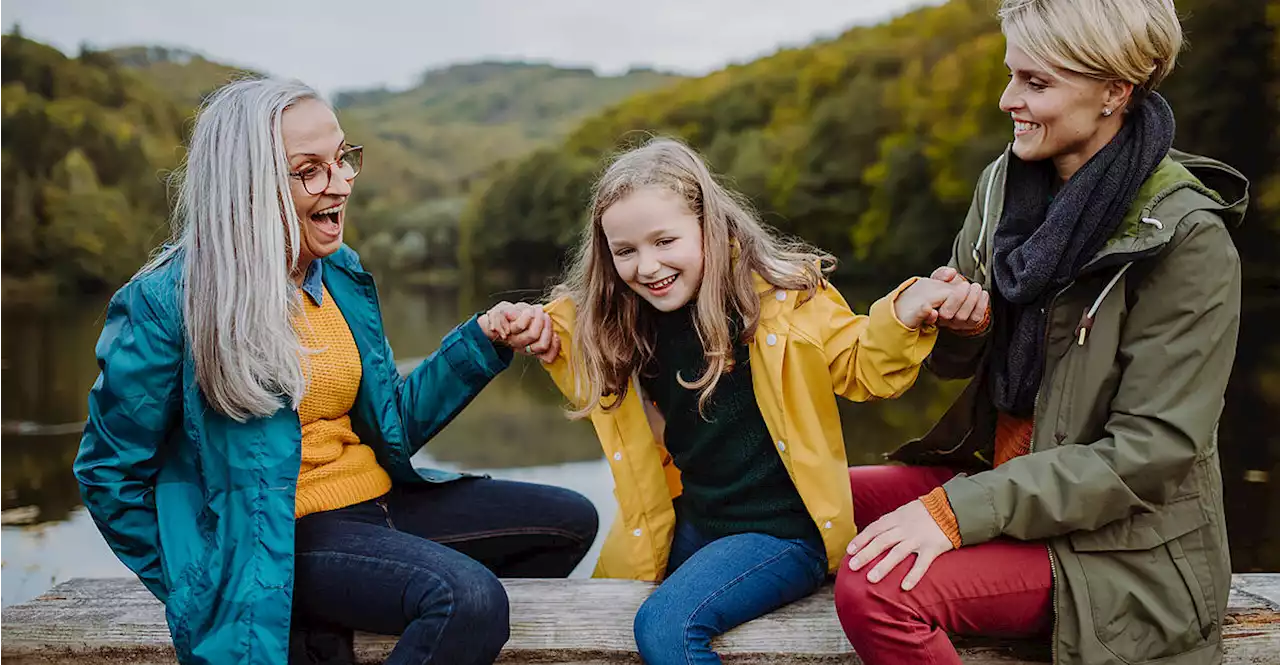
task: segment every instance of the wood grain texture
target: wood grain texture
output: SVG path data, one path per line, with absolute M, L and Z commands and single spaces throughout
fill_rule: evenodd
M 76 579 L 60 584 L 33 601 L 4 609 L 0 656 L 14 664 L 172 665 L 175 661 L 162 607 L 135 579 Z M 633 614 L 653 587 L 647 582 L 592 580 L 504 580 L 511 603 L 511 636 L 499 662 L 580 664 L 639 663 L 631 631 Z M 713 643 L 726 663 L 859 663 L 836 620 L 830 584 L 814 595 L 729 632 Z M 1280 663 L 1280 574 L 1235 575 L 1224 634 L 1227 665 Z M 956 641 L 964 662 L 979 665 L 1005 665 L 1046 662 L 1048 645 L 986 640 Z M 360 663 L 380 663 L 395 643 L 395 637 L 361 634 L 356 641 Z

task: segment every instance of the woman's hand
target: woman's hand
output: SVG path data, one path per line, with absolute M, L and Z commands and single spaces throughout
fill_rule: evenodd
M 479 323 L 488 338 L 495 343 L 502 343 L 521 353 L 536 357 L 544 363 L 550 363 L 557 357 L 560 347 L 559 337 L 555 333 L 549 315 L 539 306 L 526 303 L 513 303 L 502 301 L 480 316 Z
M 877 583 L 911 554 L 916 554 L 915 562 L 904 578 L 901 587 L 904 591 L 912 589 L 923 577 L 934 560 L 941 554 L 953 549 L 951 541 L 937 524 L 923 503 L 918 498 L 885 515 L 865 528 L 852 540 L 847 549 L 852 558 L 849 563 L 851 570 L 858 571 L 886 551 L 890 552 L 870 570 L 866 577 L 870 583 Z
M 970 282 L 953 267 L 943 266 L 936 269 L 931 275 L 931 279 L 966 288 L 955 288 L 938 308 L 936 325 L 963 334 L 972 335 L 981 332 L 989 322 L 990 295 L 979 284 Z

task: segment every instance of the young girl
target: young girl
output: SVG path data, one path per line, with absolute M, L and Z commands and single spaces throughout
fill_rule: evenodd
M 718 663 L 710 638 L 813 592 L 839 562 L 854 529 L 846 459 L 835 395 L 858 401 L 896 397 L 911 386 L 935 339 L 936 308 L 959 289 L 967 292 L 957 300 L 977 299 L 981 290 L 928 279 L 911 279 L 871 307 L 870 316 L 856 315 L 823 276 L 834 266 L 831 256 L 774 238 L 738 196 L 719 186 L 698 156 L 680 142 L 659 138 L 618 158 L 598 182 L 581 250 L 566 282 L 556 287 L 547 309 L 564 352 L 546 365 L 562 392 L 573 401 L 573 416 L 591 418 L 613 472 L 620 512 L 604 545 L 596 576 L 664 581 L 639 610 L 634 624 L 637 644 L 645 663 Z

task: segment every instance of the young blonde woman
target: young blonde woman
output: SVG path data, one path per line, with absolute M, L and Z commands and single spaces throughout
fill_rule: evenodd
M 635 634 L 641 657 L 651 665 L 721 662 L 710 648 L 710 638 L 812 592 L 835 567 L 853 531 L 844 447 L 835 396 L 861 401 L 897 396 L 910 387 L 935 338 L 936 309 L 952 296 L 970 312 L 985 312 L 985 295 L 978 286 L 914 278 L 872 306 L 869 315 L 856 315 L 824 277 L 832 259 L 811 248 L 780 242 L 757 219 L 741 199 L 718 184 L 696 153 L 675 140 L 657 139 L 614 160 L 598 183 L 577 261 L 547 307 L 564 352 L 546 366 L 579 415 L 591 417 L 615 478 L 620 513 L 604 546 L 596 575 L 663 582 L 635 616 Z
M 1247 184 L 1237 172 L 1217 162 L 1173 151 L 1174 116 L 1155 88 L 1173 69 L 1182 39 L 1178 18 L 1170 0 L 1006 0 L 1000 11 L 1011 79 L 998 104 L 1010 116 L 1014 143 L 981 176 L 970 213 L 955 241 L 952 261 L 933 275 L 956 283 L 977 282 L 991 291 L 992 308 L 978 323 L 945 321 L 928 365 L 942 377 L 973 378 L 967 391 L 929 434 L 893 455 L 910 466 L 853 468 L 849 472 L 859 532 L 837 580 L 836 605 L 844 630 L 864 662 L 874 665 L 960 662 L 946 633 L 1037 637 L 1051 644 L 1055 662 L 1205 664 L 1222 659 L 1221 631 L 1230 578 L 1215 430 L 1233 360 L 1240 310 L 1240 263 L 1227 230 L 1243 217 Z
M 97 351 L 101 373 L 89 397 L 89 417 L 74 468 L 86 507 L 115 553 L 163 603 L 179 662 L 216 664 L 353 663 L 351 630 L 402 634 L 387 663 L 492 663 L 508 636 L 508 599 L 497 577 L 564 577 L 594 542 L 596 511 L 584 497 L 564 489 L 415 468 L 410 458 L 509 363 L 514 348 L 544 353 L 555 340 L 541 308 L 502 305 L 461 324 L 443 339 L 438 350 L 402 379 L 383 331 L 374 281 L 343 241 L 346 207 L 362 164 L 361 149 L 347 138 L 332 110 L 311 88 L 289 81 L 247 80 L 228 85 L 214 94 L 198 114 L 181 183 L 175 242 L 113 296 Z

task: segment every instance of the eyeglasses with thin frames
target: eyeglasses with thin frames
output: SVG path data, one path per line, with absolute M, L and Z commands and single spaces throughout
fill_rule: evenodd
M 288 173 L 289 177 L 298 179 L 302 182 L 304 189 L 308 194 L 317 195 L 325 191 L 330 184 L 335 165 L 340 176 L 349 181 L 354 179 L 361 172 L 363 147 L 358 145 L 345 148 L 336 160 L 324 162 L 310 162 L 302 166 L 296 171 Z

